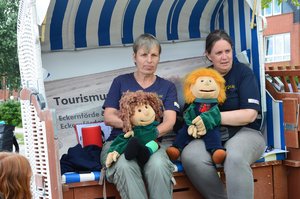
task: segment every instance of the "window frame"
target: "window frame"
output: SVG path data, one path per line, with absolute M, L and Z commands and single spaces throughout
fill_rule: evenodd
M 263 10 L 263 14 L 265 17 L 278 15 L 282 14 L 283 8 L 282 9 L 282 4 L 281 2 L 278 6 L 277 1 L 277 0 L 272 0 L 272 3 L 271 1 L 268 8 L 264 8 Z M 278 9 L 275 8 L 279 8 L 281 10 L 277 12 L 274 11 Z M 269 14 L 268 12 L 267 14 L 267 10 L 270 10 Z
M 282 33 L 278 34 L 270 35 L 264 37 L 265 55 L 264 59 L 265 63 L 272 63 L 277 62 L 290 61 L 291 59 L 291 35 L 288 31 L 288 33 Z

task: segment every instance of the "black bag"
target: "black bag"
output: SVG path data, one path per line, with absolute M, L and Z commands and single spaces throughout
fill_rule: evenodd
M 0 124 L 0 152 L 3 151 L 7 151 L 12 152 L 13 150 L 13 144 L 15 147 L 15 151 L 18 152 L 19 152 L 19 147 L 18 143 L 14 134 L 14 131 L 15 127 L 10 125 L 2 124 Z
M 102 167 L 101 164 L 100 160 L 100 156 L 102 148 L 97 146 L 98 145 L 90 145 L 83 148 L 80 144 L 77 144 L 77 145 L 68 149 L 68 153 L 67 154 L 63 154 L 60 161 L 61 169 L 61 174 L 63 174 L 67 172 L 75 172 L 79 173 L 95 171 L 100 171 Z

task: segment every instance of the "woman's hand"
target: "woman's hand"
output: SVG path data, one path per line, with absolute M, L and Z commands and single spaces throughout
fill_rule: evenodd
M 104 123 L 108 126 L 110 126 L 116 128 L 123 128 L 123 121 L 119 118 L 118 114 L 118 110 L 114 108 L 108 107 L 106 107 L 104 111 Z
M 161 123 L 157 126 L 158 134 L 159 132 L 158 137 L 160 137 L 173 130 L 173 127 L 176 121 L 176 112 L 172 110 L 165 110 L 163 114 L 163 119 L 162 123 Z

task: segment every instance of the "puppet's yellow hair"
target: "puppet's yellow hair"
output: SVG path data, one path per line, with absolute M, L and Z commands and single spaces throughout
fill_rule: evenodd
M 186 103 L 190 104 L 191 103 L 195 100 L 195 96 L 192 94 L 191 89 L 191 85 L 195 84 L 196 80 L 200 77 L 203 76 L 207 76 L 211 77 L 216 80 L 217 85 L 219 85 L 220 89 L 219 95 L 217 100 L 220 104 L 224 102 L 226 98 L 225 87 L 225 81 L 223 77 L 216 71 L 214 69 L 208 68 L 201 68 L 193 71 L 186 76 L 184 84 L 184 95 Z

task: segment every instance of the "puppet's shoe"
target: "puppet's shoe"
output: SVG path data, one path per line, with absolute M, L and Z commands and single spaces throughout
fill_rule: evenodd
M 170 160 L 174 161 L 178 159 L 180 155 L 180 150 L 178 148 L 171 146 L 167 148 L 166 151 L 167 155 L 169 156 Z
M 215 164 L 222 164 L 224 161 L 226 157 L 226 151 L 223 149 L 218 149 L 214 151 L 212 155 L 212 159 Z

